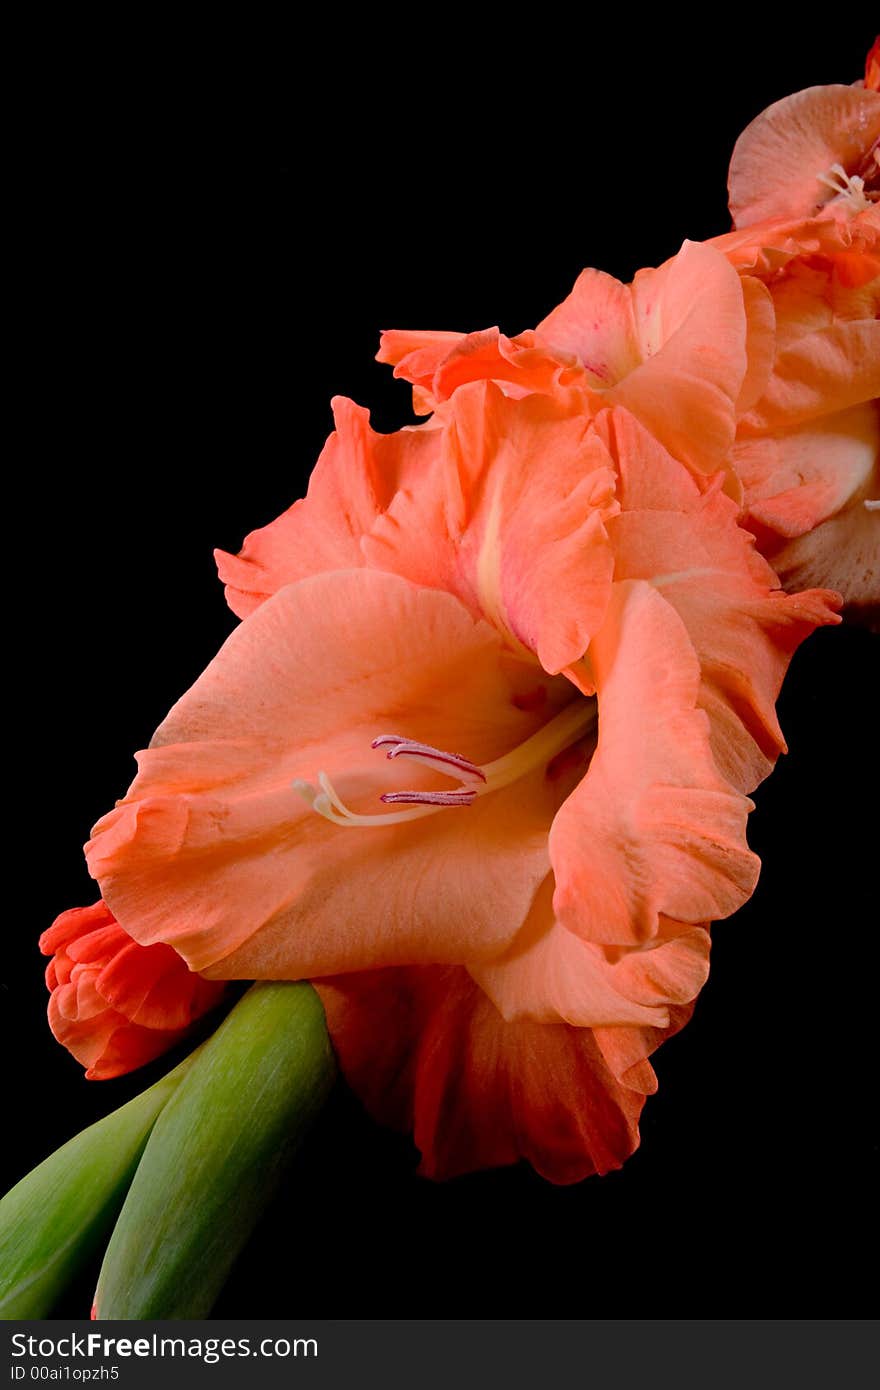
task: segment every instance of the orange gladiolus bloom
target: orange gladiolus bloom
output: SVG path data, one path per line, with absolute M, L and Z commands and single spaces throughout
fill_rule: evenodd
M 880 93 L 871 89 L 871 61 L 869 56 L 867 85 L 832 85 L 810 87 L 779 100 L 756 117 L 736 141 L 729 172 L 730 210 L 737 229 L 780 218 L 805 220 L 821 214 L 845 218 L 869 209 L 880 194 Z
M 716 458 L 748 365 L 740 281 L 715 250 L 688 250 L 731 288 L 729 316 L 718 315 L 736 347 L 735 370 L 706 348 L 698 313 L 664 313 L 663 278 L 630 320 L 631 377 L 643 376 L 624 406 L 594 368 L 627 377 L 610 348 L 572 395 L 566 374 L 589 369 L 564 360 L 554 395 L 523 395 L 482 380 L 461 382 L 428 424 L 379 437 L 352 403 L 336 402 L 336 427 L 314 472 L 307 498 L 247 541 L 240 557 L 219 556 L 231 604 L 245 620 L 158 730 L 125 799 L 96 825 L 87 852 L 90 869 L 123 927 L 146 948 L 164 942 L 206 977 L 316 980 L 343 1071 L 377 1116 L 414 1129 L 426 1173 L 442 1176 L 525 1157 L 556 1182 L 617 1167 L 638 1143 L 638 1113 L 655 1080 L 647 1056 L 686 1020 L 708 968 L 708 923 L 735 910 L 753 890 L 759 864 L 746 845 L 747 792 L 768 772 L 783 744 L 773 705 L 791 653 L 815 625 L 834 621 L 830 594 L 785 595 L 737 522 L 737 507 L 715 479 L 693 475 L 669 451 L 686 445 L 679 402 L 661 419 L 658 394 L 676 383 L 708 420 L 709 455 Z M 698 339 L 702 378 L 681 366 Z M 491 341 L 496 357 L 532 349 Z M 582 410 L 582 389 L 595 393 L 593 413 Z
M 50 992 L 49 1021 L 54 1035 L 86 1069 L 86 1079 L 108 1079 L 130 1071 L 154 1059 L 186 1036 L 194 1022 L 217 1004 L 224 993 L 224 985 L 196 976 L 172 947 L 160 943 L 144 948 L 123 930 L 102 900 L 89 907 L 71 909 L 61 914 L 40 939 L 40 951 L 52 957 L 45 975 Z

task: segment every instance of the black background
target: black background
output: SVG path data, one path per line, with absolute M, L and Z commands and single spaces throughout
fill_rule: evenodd
M 7 1084 L 24 1083 L 5 1105 L 11 1179 L 162 1072 L 163 1062 L 115 1083 L 89 1083 L 48 1033 L 37 936 L 61 909 L 93 900 L 79 846 L 134 773 L 131 757 L 233 627 L 213 570 L 212 546 L 231 550 L 298 496 L 330 425 L 329 398 L 338 391 L 370 406 L 379 429 L 410 420 L 408 389 L 372 360 L 381 326 L 519 330 L 540 320 L 589 263 L 627 279 L 693 240 L 726 230 L 725 165 L 737 133 L 765 104 L 802 86 L 857 77 L 873 33 L 865 26 L 730 29 L 710 27 L 679 17 L 662 31 L 549 14 L 539 33 L 508 18 L 477 39 L 472 21 L 444 16 L 418 39 L 401 19 L 380 33 L 370 27 L 287 46 L 272 77 L 194 51 L 172 79 L 163 63 L 134 79 L 124 62 L 41 79 L 23 132 L 28 172 L 22 281 L 29 309 L 19 357 L 32 393 L 9 527 L 6 611 L 21 633 L 7 691 L 18 707 L 9 749 L 25 754 L 6 851 L 11 910 L 6 929 Z M 218 1316 L 398 1317 L 857 1316 L 868 1311 L 869 1200 L 877 1146 L 871 1130 L 876 1028 L 878 639 L 859 629 L 820 632 L 795 659 L 780 709 L 791 752 L 758 794 L 749 837 L 765 864 L 754 900 L 714 934 L 713 972 L 689 1028 L 656 1056 L 661 1092 L 646 1105 L 642 1147 L 619 1174 L 556 1189 L 521 1167 L 434 1186 L 415 1177 L 410 1143 L 376 1128 L 340 1090 L 222 1296 Z M 72 1316 L 90 1305 L 91 1273 L 63 1307 Z

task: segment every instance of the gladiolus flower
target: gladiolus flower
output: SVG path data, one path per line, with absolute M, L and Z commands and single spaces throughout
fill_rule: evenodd
M 773 706 L 791 652 L 817 624 L 834 621 L 830 594 L 781 595 L 717 480 L 696 479 L 620 404 L 585 415 L 578 394 L 512 396 L 481 380 L 460 384 L 435 422 L 382 438 L 350 402 L 336 403 L 337 427 L 316 467 L 307 498 L 247 542 L 241 557 L 219 556 L 231 604 L 245 620 L 157 732 L 128 794 L 95 828 L 86 853 L 107 903 L 143 947 L 166 942 L 208 978 L 315 979 L 344 1071 L 375 1114 L 414 1127 L 426 1172 L 441 1176 L 524 1156 L 557 1182 L 618 1166 L 637 1143 L 637 1116 L 655 1078 L 646 1057 L 684 1022 L 708 969 L 708 922 L 731 913 L 753 890 L 758 864 L 745 843 L 746 793 L 769 769 L 783 745 Z M 746 370 L 741 306 L 736 372 L 712 364 L 712 390 L 725 414 Z M 722 259 L 709 250 L 708 261 L 739 282 Z
M 40 951 L 52 957 L 45 974 L 50 994 L 49 1023 L 56 1038 L 86 1069 L 86 1079 L 108 1079 L 130 1071 L 150 1061 L 184 1039 L 195 1021 L 219 1003 L 225 986 L 195 975 L 176 951 L 164 944 L 141 947 L 118 923 L 102 900 L 89 907 L 71 909 L 61 914 L 40 939 Z
M 873 67 L 868 59 L 869 82 L 865 86 L 829 85 L 811 87 L 775 102 L 752 121 L 736 142 L 729 172 L 730 209 L 735 226 L 740 229 L 767 220 L 812 218 L 820 213 L 845 219 L 868 210 L 880 195 L 880 93 L 871 89 Z

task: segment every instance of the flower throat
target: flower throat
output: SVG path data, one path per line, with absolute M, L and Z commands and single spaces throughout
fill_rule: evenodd
M 405 808 L 378 814 L 358 814 L 345 805 L 326 772 L 318 772 L 317 786 L 298 778 L 291 785 L 315 812 L 335 824 L 344 827 L 374 827 L 391 825 L 428 816 L 448 808 L 470 806 L 477 798 L 508 786 L 568 750 L 596 726 L 598 712 L 596 699 L 578 699 L 563 709 L 555 718 L 514 749 L 488 764 L 480 766 L 457 754 L 396 735 L 381 735 L 372 741 L 371 748 L 386 748 L 388 759 L 403 758 L 427 767 L 459 784 L 447 790 L 403 790 L 382 793 L 382 803 Z

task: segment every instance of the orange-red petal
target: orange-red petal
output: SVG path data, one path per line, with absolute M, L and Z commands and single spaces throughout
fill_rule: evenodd
M 689 1007 L 675 1008 L 667 1029 L 623 1028 L 600 1030 L 530 1022 L 507 1023 L 463 968 L 384 970 L 322 982 L 318 985 L 342 1071 L 369 1109 L 382 1122 L 413 1131 L 424 1175 L 443 1178 L 524 1159 L 554 1183 L 570 1183 L 620 1167 L 639 1142 L 638 1119 L 646 1095 L 656 1084 L 647 1056 L 688 1018 Z
M 221 1000 L 225 986 L 205 980 L 188 969 L 182 958 L 167 944 L 140 946 L 122 929 L 102 900 L 92 906 L 64 911 L 40 938 L 40 950 L 53 957 L 46 971 L 50 991 L 49 1020 L 54 1035 L 86 1069 L 87 1079 L 108 1079 L 139 1067 L 169 1049 L 185 1036 L 193 1023 Z

